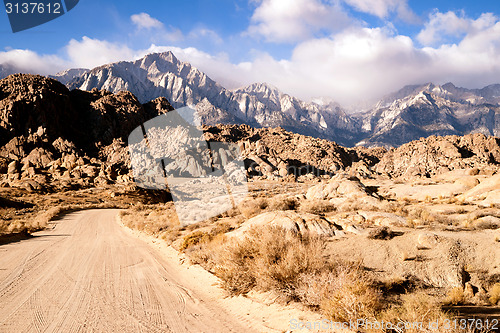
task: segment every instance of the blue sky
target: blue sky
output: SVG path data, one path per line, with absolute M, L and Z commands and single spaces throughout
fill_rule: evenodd
M 33 29 L 12 34 L 5 11 L 0 14 L 0 63 L 12 65 L 23 71 L 47 74 L 71 67 L 91 68 L 106 63 L 121 60 L 133 60 L 151 52 L 172 50 L 180 60 L 190 62 L 227 87 L 232 88 L 258 81 L 271 83 L 284 91 L 305 99 L 323 96 L 348 104 L 361 99 L 377 98 L 404 85 L 428 82 L 443 83 L 451 81 L 458 85 L 472 88 L 500 82 L 500 11 L 498 0 L 485 1 L 373 0 L 253 0 L 135 1 L 110 1 L 80 0 L 78 6 L 62 17 Z

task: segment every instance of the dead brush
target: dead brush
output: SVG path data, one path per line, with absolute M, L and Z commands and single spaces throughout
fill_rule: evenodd
M 437 299 L 428 295 L 423 291 L 417 291 L 413 293 L 401 295 L 400 300 L 385 310 L 380 314 L 379 319 L 385 322 L 389 322 L 395 325 L 400 325 L 398 332 L 411 333 L 437 332 L 429 324 L 437 321 L 442 325 L 447 320 L 453 320 L 452 316 L 442 310 L 441 305 Z M 451 328 L 445 332 L 457 333 L 462 331 L 458 329 Z
M 489 300 L 490 304 L 495 305 L 497 305 L 500 301 L 500 283 L 495 283 L 490 289 L 488 295 L 489 293 Z
M 462 305 L 466 303 L 466 299 L 464 291 L 464 289 L 460 287 L 456 287 L 449 290 L 443 304 L 448 305 L 454 305 L 454 306 L 458 305 Z
M 196 245 L 207 243 L 211 242 L 218 237 L 222 236 L 233 229 L 228 223 L 218 223 L 208 231 L 196 230 L 185 236 L 184 237 L 181 244 L 179 248 L 180 251 L 185 251 L 190 248 Z
M 263 291 L 277 291 L 287 297 L 296 298 L 296 291 L 299 281 L 299 276 L 306 272 L 315 273 L 329 269 L 332 265 L 322 256 L 325 240 L 312 236 L 302 236 L 278 227 L 265 227 L 263 228 L 250 230 L 244 238 L 240 240 L 233 239 L 217 250 L 215 273 L 221 280 L 222 287 L 232 294 L 240 294 L 245 293 L 252 289 Z
M 384 308 L 384 304 L 381 290 L 373 285 L 374 283 L 360 267 L 355 265 L 341 265 L 335 271 L 334 276 L 331 276 L 326 282 L 323 299 L 320 308 L 324 316 L 332 321 L 343 322 L 355 321 L 361 318 L 372 320 L 376 319 L 380 311 Z
M 162 233 L 169 232 L 180 226 L 178 218 L 172 203 L 168 203 L 163 205 L 139 205 L 120 212 L 120 217 L 123 224 L 130 228 L 145 232 L 152 235 L 158 235 Z M 166 238 L 163 235 L 162 238 Z
M 337 210 L 334 204 L 327 200 L 303 200 L 300 204 L 298 211 L 304 213 L 318 214 L 323 214 Z
M 268 207 L 268 201 L 264 198 L 251 198 L 244 201 L 238 205 L 238 208 L 241 213 L 244 217 L 248 219 L 255 216 L 259 214 Z
M 297 199 L 293 197 L 289 197 L 281 195 L 278 195 L 268 200 L 268 206 L 269 210 L 273 211 L 280 210 L 284 211 L 289 210 L 294 210 L 298 207 L 298 203 Z

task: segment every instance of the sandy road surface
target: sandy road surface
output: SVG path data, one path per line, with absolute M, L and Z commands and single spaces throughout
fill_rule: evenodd
M 248 332 L 253 330 L 213 302 L 193 293 L 183 286 L 183 276 L 161 256 L 157 251 L 141 239 L 134 237 L 116 222 L 117 210 L 92 210 L 70 214 L 54 225 L 53 229 L 37 233 L 32 238 L 0 246 L 0 332 Z

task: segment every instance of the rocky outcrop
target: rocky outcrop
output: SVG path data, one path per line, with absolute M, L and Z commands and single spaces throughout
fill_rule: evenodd
M 327 179 L 357 162 L 363 161 L 369 169 L 378 162 L 381 156 L 385 153 L 385 149 L 349 148 L 345 148 L 333 142 L 292 133 L 280 128 L 253 128 L 246 125 L 220 125 L 211 127 L 204 127 L 205 137 L 208 141 L 237 142 L 244 159 L 250 177 L 260 177 L 268 179 L 275 179 L 296 180 L 326 177 Z
M 90 92 L 75 90 L 70 92 L 66 87 L 55 80 L 39 76 L 17 74 L 0 81 L 0 182 L 30 190 L 53 190 L 75 186 L 84 187 L 120 182 L 131 181 L 129 156 L 125 143 L 128 136 L 133 129 L 149 119 L 173 109 L 165 99 L 159 99 L 142 106 L 130 92 L 121 92 L 117 94 L 94 90 Z
M 401 177 L 405 178 L 416 177 L 428 177 L 457 169 L 474 168 L 482 169 L 488 166 L 493 166 L 498 167 L 500 164 L 500 139 L 495 137 L 488 137 L 483 134 L 472 134 L 461 137 L 459 136 L 453 136 L 439 137 L 433 136 L 408 143 L 398 148 L 389 151 L 374 168 L 377 172 L 393 177 Z
M 331 222 L 321 216 L 305 213 L 298 213 L 294 211 L 274 211 L 263 213 L 250 219 L 239 228 L 228 235 L 233 236 L 240 236 L 252 229 L 256 227 L 262 227 L 266 226 L 275 227 L 279 227 L 292 232 L 304 235 L 337 236 L 343 236 L 344 232 L 341 226 Z

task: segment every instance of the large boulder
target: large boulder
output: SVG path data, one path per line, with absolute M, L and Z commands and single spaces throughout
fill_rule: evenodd
M 275 211 L 271 212 L 266 212 L 252 218 L 246 222 L 238 229 L 230 233 L 235 236 L 240 236 L 249 230 L 256 227 L 273 226 L 279 227 L 294 232 L 302 234 L 310 234 L 326 236 L 342 236 L 344 233 L 341 227 L 317 215 L 311 214 L 298 213 L 294 211 Z

